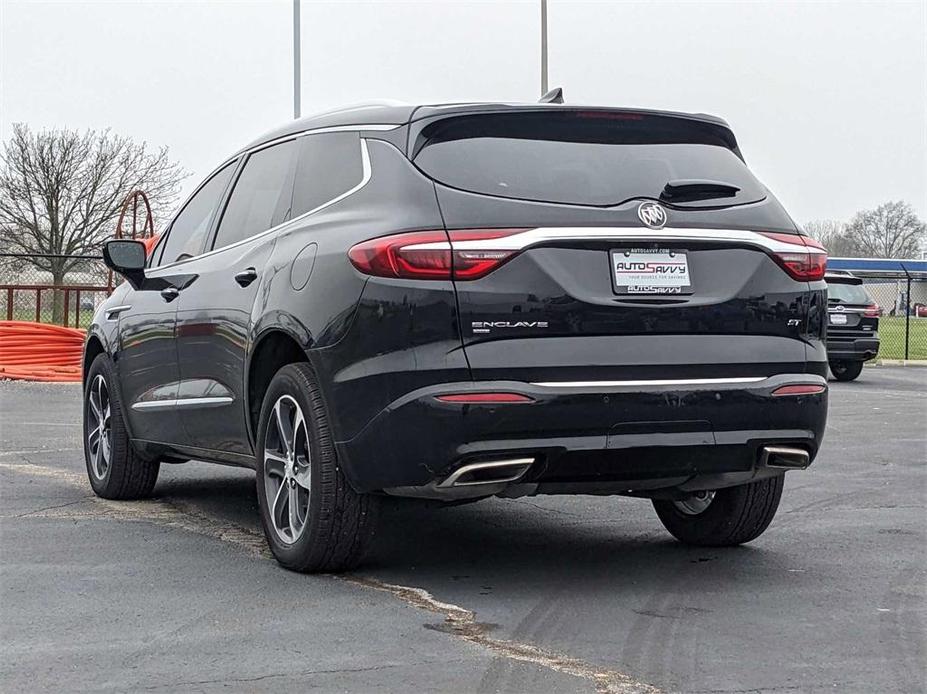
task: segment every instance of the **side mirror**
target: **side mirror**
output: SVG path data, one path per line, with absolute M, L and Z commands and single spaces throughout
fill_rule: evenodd
M 103 257 L 105 265 L 115 272 L 125 277 L 134 289 L 139 289 L 144 279 L 144 271 L 146 263 L 146 247 L 141 241 L 133 240 L 112 240 L 105 243 L 103 247 Z

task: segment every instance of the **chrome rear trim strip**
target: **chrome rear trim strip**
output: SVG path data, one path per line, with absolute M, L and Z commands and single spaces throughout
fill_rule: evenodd
M 596 381 L 537 382 L 530 384 L 538 387 L 559 388 L 598 388 L 652 386 L 682 386 L 756 383 L 766 379 L 766 377 L 715 378 L 695 379 L 668 379 L 634 380 Z
M 589 240 L 604 240 L 620 242 L 646 241 L 650 242 L 677 241 L 701 241 L 742 243 L 775 252 L 793 252 L 824 253 L 818 249 L 804 246 L 798 234 L 794 235 L 795 243 L 790 243 L 750 230 L 728 229 L 700 229 L 667 227 L 657 230 L 641 227 L 538 227 L 508 236 L 490 239 L 453 241 L 454 250 L 501 250 L 518 251 L 542 243 L 554 241 Z M 447 249 L 452 246 L 447 242 L 434 242 L 409 245 L 408 249 Z

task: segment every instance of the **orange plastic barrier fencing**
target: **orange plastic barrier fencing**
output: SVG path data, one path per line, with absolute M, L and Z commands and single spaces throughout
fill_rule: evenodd
M 27 380 L 53 382 L 79 382 L 81 378 L 81 364 L 85 332 L 77 329 L 25 321 L 0 321 L 0 379 Z

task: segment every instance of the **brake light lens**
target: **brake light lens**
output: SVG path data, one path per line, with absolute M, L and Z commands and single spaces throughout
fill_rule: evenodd
M 879 317 L 880 313 L 880 307 L 876 304 L 871 304 L 865 308 L 864 315 L 866 317 Z
M 762 232 L 763 236 L 782 243 L 781 249 L 771 250 L 772 257 L 789 276 L 798 281 L 817 281 L 823 279 L 826 271 L 827 256 L 826 249 L 816 240 L 801 235 L 767 232 Z M 790 245 L 793 249 L 786 248 Z
M 826 387 L 819 384 L 798 384 L 794 385 L 788 385 L 777 388 L 772 392 L 772 396 L 776 397 L 785 396 L 811 395 L 821 393 L 825 391 Z
M 470 393 L 448 394 L 436 396 L 437 400 L 444 402 L 463 404 L 486 404 L 509 403 L 523 403 L 534 402 L 534 399 L 528 396 L 516 393 L 494 392 L 482 393 Z
M 526 229 L 473 229 L 444 231 L 440 230 L 403 233 L 372 239 L 353 246 L 347 253 L 351 262 L 361 273 L 380 277 L 433 280 L 474 280 L 485 276 L 519 253 L 518 249 L 508 249 L 496 240 L 527 230 Z

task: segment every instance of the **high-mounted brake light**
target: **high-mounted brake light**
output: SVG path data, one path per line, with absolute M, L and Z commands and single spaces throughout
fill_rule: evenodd
M 349 259 L 358 270 L 368 275 L 393 278 L 444 280 L 474 280 L 485 276 L 519 253 L 517 249 L 509 249 L 492 241 L 524 231 L 520 229 L 473 229 L 444 231 L 440 230 L 402 233 L 372 239 L 353 246 L 348 253 Z
M 776 397 L 785 396 L 811 395 L 821 393 L 825 391 L 825 386 L 818 384 L 797 384 L 793 385 L 787 385 L 777 388 L 772 392 L 772 396 Z
M 501 392 L 485 392 L 481 393 L 462 393 L 448 394 L 435 396 L 437 400 L 450 403 L 469 404 L 523 403 L 534 402 L 533 398 L 522 394 Z
M 827 253 L 823 246 L 815 240 L 804 236 L 792 234 L 768 232 L 761 232 L 763 236 L 781 242 L 781 249 L 772 250 L 772 257 L 789 276 L 796 280 L 803 281 L 815 281 L 823 279 L 826 271 Z

